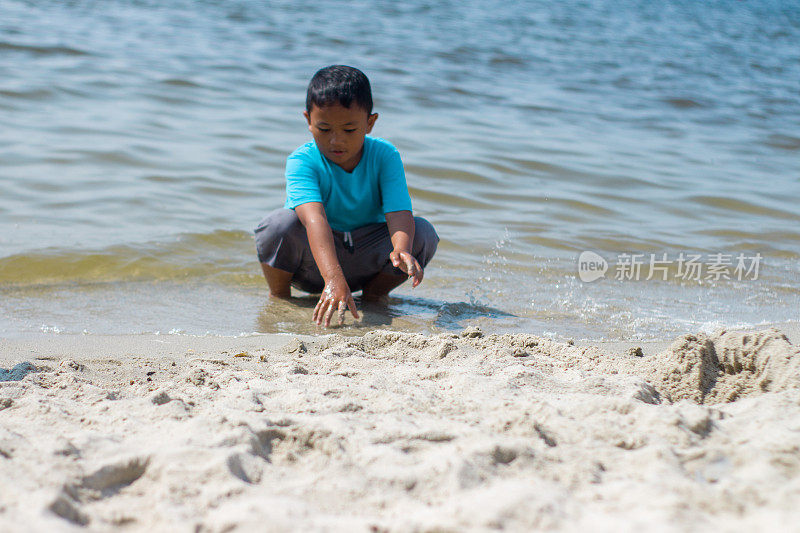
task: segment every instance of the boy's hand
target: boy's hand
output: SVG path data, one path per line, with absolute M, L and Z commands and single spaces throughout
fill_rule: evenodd
M 314 311 L 312 320 L 318 325 L 324 324 L 325 328 L 329 327 L 333 313 L 338 311 L 338 325 L 343 325 L 346 310 L 349 308 L 355 319 L 359 318 L 351 292 L 344 276 L 334 276 L 327 281 Z
M 390 254 L 390 259 L 394 267 L 399 268 L 409 276 L 409 278 L 413 278 L 412 288 L 417 286 L 421 283 L 424 274 L 423 269 L 413 255 L 406 251 L 393 250 Z
M 359 318 L 352 295 L 337 258 L 331 229 L 321 202 L 309 202 L 298 206 L 294 209 L 301 223 L 305 226 L 313 257 L 325 281 L 325 285 L 321 296 L 314 310 L 312 320 L 319 325 L 323 324 L 328 327 L 334 312 L 338 312 L 338 324 L 343 325 L 345 313 L 348 307 L 355 318 Z

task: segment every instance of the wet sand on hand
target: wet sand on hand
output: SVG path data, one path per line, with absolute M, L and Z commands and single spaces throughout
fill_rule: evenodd
M 712 530 L 800 530 L 800 356 L 797 333 L 773 329 L 690 334 L 665 343 L 583 345 L 524 334 L 490 335 L 471 327 L 458 334 L 424 335 L 375 330 L 361 337 L 264 335 L 235 338 L 170 335 L 56 336 L 0 343 L 0 530 L 69 530 L 182 531 L 457 531 L 550 529 L 555 531 Z

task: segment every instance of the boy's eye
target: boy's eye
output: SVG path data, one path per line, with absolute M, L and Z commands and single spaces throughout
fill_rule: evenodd
M 322 132 L 326 132 L 331 131 L 327 128 L 322 128 L 318 127 L 317 129 Z
M 348 133 L 351 133 L 356 131 L 356 129 L 345 129 L 344 131 Z

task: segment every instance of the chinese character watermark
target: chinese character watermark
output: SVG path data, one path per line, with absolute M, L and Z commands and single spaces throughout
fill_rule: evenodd
M 672 256 L 666 253 L 622 253 L 617 255 L 616 262 L 613 266 L 613 279 L 620 281 L 658 280 L 665 281 L 671 278 L 686 281 L 757 280 L 763 257 L 759 252 L 749 256 L 743 253 L 735 254 L 718 252 L 704 255 L 683 252 Z M 578 275 L 582 282 L 591 282 L 604 277 L 611 268 L 608 261 L 597 253 L 590 251 L 583 251 L 578 258 Z

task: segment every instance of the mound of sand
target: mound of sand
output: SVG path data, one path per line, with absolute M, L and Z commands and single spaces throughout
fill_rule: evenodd
M 675 341 L 669 349 L 648 361 L 649 367 L 646 377 L 667 399 L 674 402 L 683 399 L 709 404 L 734 401 L 738 399 L 763 393 L 800 389 L 800 349 L 792 345 L 784 334 L 777 330 L 772 329 L 751 333 L 722 331 L 714 335 L 687 335 Z

